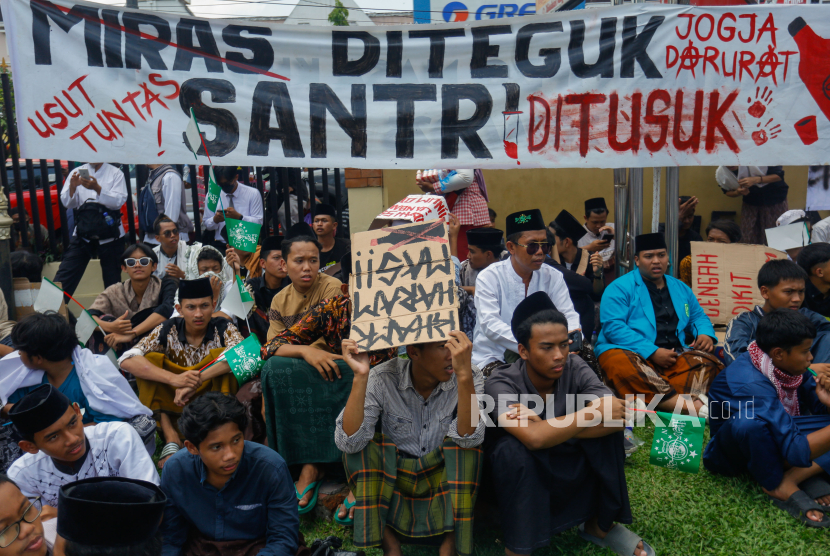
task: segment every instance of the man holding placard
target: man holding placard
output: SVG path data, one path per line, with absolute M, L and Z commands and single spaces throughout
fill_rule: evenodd
M 612 282 L 603 295 L 600 312 L 601 329 L 595 351 L 610 386 L 621 396 L 638 395 L 649 405 L 657 395 L 656 407 L 667 412 L 680 412 L 684 409 L 698 413 L 705 408 L 705 396 L 711 382 L 724 366 L 712 354 L 717 339 L 712 325 L 689 287 L 677 279 L 667 275 L 668 256 L 663 233 L 642 234 L 635 238 L 635 262 L 637 269 Z M 695 339 L 690 345 L 686 343 L 687 333 Z
M 263 205 L 261 196 L 255 188 L 239 183 L 237 179 L 238 168 L 229 166 L 227 167 L 217 167 L 213 168 L 217 183 L 221 189 L 216 210 L 211 210 L 209 206 L 205 206 L 203 220 L 207 229 L 214 232 L 214 242 L 224 251 L 228 242 L 222 235 L 222 231 L 226 226 L 226 219 L 233 219 L 234 221 L 262 225 L 263 221 Z

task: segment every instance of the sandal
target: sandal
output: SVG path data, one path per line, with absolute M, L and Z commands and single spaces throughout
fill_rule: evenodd
M 649 545 L 639 536 L 629 530 L 621 524 L 615 524 L 605 537 L 602 539 L 584 532 L 584 523 L 578 527 L 578 533 L 583 539 L 601 547 L 608 548 L 620 556 L 633 556 L 637 546 L 642 540 L 643 548 L 648 556 L 656 556 L 654 549 Z
M 802 482 L 798 487 L 802 490 L 813 500 L 826 496 L 830 496 L 830 484 L 825 477 L 821 475 L 816 475 Z M 830 513 L 830 505 L 826 505 L 818 503 L 822 510 L 825 514 Z
M 822 506 L 818 504 L 803 490 L 798 490 L 786 501 L 782 501 L 767 495 L 778 508 L 784 510 L 807 527 L 818 528 L 826 528 L 830 527 L 830 518 L 825 514 L 821 521 L 817 522 L 810 519 L 806 515 L 808 511 L 813 510 L 823 512 Z
M 163 448 L 159 457 L 158 468 L 162 469 L 168 458 L 178 452 L 181 448 L 177 443 L 173 442 L 168 442 Z
M 356 505 L 356 501 L 349 503 L 348 496 L 344 501 L 342 505 L 345 510 L 346 518 L 341 518 L 339 515 L 339 509 L 334 515 L 334 520 L 339 524 L 346 527 L 353 526 L 354 522 L 354 518 L 349 516 L 351 509 Z
M 322 479 L 309 484 L 302 493 L 298 493 L 295 482 L 295 491 L 298 502 L 298 511 L 300 515 L 310 512 L 315 506 L 317 502 L 320 487 L 322 484 Z M 299 501 L 313 488 L 313 496 L 306 506 L 300 506 Z

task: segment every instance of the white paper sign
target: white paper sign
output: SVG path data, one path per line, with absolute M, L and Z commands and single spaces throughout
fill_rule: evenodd
M 438 219 L 449 222 L 449 211 L 444 197 L 437 195 L 410 195 L 387 209 L 377 216 L 376 219 L 383 220 L 391 220 L 396 221 L 403 220 L 411 222 L 420 222 Z
M 767 244 L 771 248 L 784 251 L 805 246 L 810 243 L 809 233 L 803 221 L 783 226 L 766 229 Z

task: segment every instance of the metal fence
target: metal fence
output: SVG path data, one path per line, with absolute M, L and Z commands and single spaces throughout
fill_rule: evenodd
M 0 76 L 3 94 L 6 129 L 0 130 L 5 136 L 0 142 L 0 155 L 6 166 L 0 174 L 3 190 L 9 200 L 9 214 L 17 220 L 12 229 L 12 248 L 19 246 L 58 260 L 67 248 L 71 239 L 70 216 L 60 200 L 60 193 L 68 173 L 84 162 L 45 159 L 35 160 L 18 158 L 17 130 L 9 76 L 5 71 Z M 262 236 L 283 235 L 291 225 L 303 221 L 307 209 L 312 215 L 318 202 L 334 205 L 337 215 L 337 237 L 349 237 L 348 199 L 346 193 L 343 169 L 307 169 L 279 167 L 241 167 L 237 181 L 258 190 L 263 201 L 264 221 Z M 130 244 L 141 238 L 134 203 L 146 183 L 150 169 L 145 165 L 130 165 L 112 163 L 124 173 L 128 193 L 126 203 L 122 210 Z M 199 176 L 197 165 L 174 165 L 179 173 L 185 176 L 190 195 L 187 210 L 194 223 L 196 241 L 203 241 L 203 235 L 213 234 L 202 226 L 206 180 Z M 201 176 L 208 176 L 209 166 L 200 166 Z M 30 239 L 27 223 L 33 228 Z

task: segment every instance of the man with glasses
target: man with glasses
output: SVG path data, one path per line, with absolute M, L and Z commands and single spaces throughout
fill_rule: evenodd
M 39 497 L 32 500 L 27 499 L 14 482 L 5 475 L 0 473 L 0 556 L 17 556 L 25 553 L 28 556 L 45 556 L 49 553 L 44 533 L 44 525 L 41 517 L 42 505 Z
M 30 499 L 41 497 L 43 504 L 50 507 L 47 515 L 53 515 L 58 503 L 60 486 L 80 480 L 95 477 L 123 477 L 137 479 L 159 484 L 159 477 L 140 437 L 132 427 L 123 422 L 108 422 L 85 428 L 79 406 L 50 384 L 46 384 L 32 391 L 15 404 L 8 415 L 22 439 L 18 444 L 26 454 L 9 468 L 8 475 L 20 488 L 21 492 Z
M 156 219 L 153 226 L 157 245 L 153 249 L 158 258 L 158 265 L 153 274 L 159 278 L 167 276 L 181 280 L 185 278 L 187 267 L 191 257 L 195 257 L 201 249 L 202 243 L 195 242 L 191 245 L 186 244 L 188 234 L 182 234 L 177 224 L 165 214 L 160 214 Z
M 193 225 L 186 211 L 187 202 L 186 197 L 186 191 L 180 174 L 170 165 L 155 164 L 157 165 L 147 165 L 150 171 L 145 188 L 149 186 L 158 215 L 165 214 L 174 219 L 177 228 L 181 233 L 181 240 L 185 242 L 189 241 L 189 232 L 194 230 Z M 160 243 L 155 230 L 145 229 L 144 239 L 145 243 L 152 245 Z
M 95 301 L 89 308 L 89 312 L 106 335 L 103 339 L 107 346 L 121 352 L 133 345 L 136 341 L 172 316 L 177 283 L 169 278 L 161 279 L 153 275 L 158 262 L 155 252 L 147 245 L 139 243 L 129 246 L 122 255 L 122 270 L 130 276 L 125 282 L 112 285 L 96 297 Z
M 656 409 L 668 412 L 693 411 L 703 417 L 708 417 L 706 393 L 723 366 L 712 353 L 717 340 L 713 327 L 690 288 L 679 280 L 666 274 L 669 263 L 665 239 L 660 232 L 636 236 L 634 262 L 638 268 L 611 283 L 604 293 L 600 311 L 601 329 L 595 350 L 608 384 L 619 396 L 638 395 L 649 405 L 657 395 Z M 687 344 L 687 336 L 694 340 Z
M 579 316 L 574 309 L 566 284 L 561 273 L 550 266 L 544 264 L 546 256 L 551 251 L 542 214 L 538 209 L 510 214 L 506 220 L 506 246 L 511 257 L 487 267 L 477 276 L 475 302 L 477 318 L 474 334 L 473 362 L 487 376 L 497 366 L 518 359 L 518 345 L 510 326 L 512 316 L 519 303 L 530 294 L 540 291 L 547 293 L 559 311 L 567 317 L 569 332 L 580 331 Z

